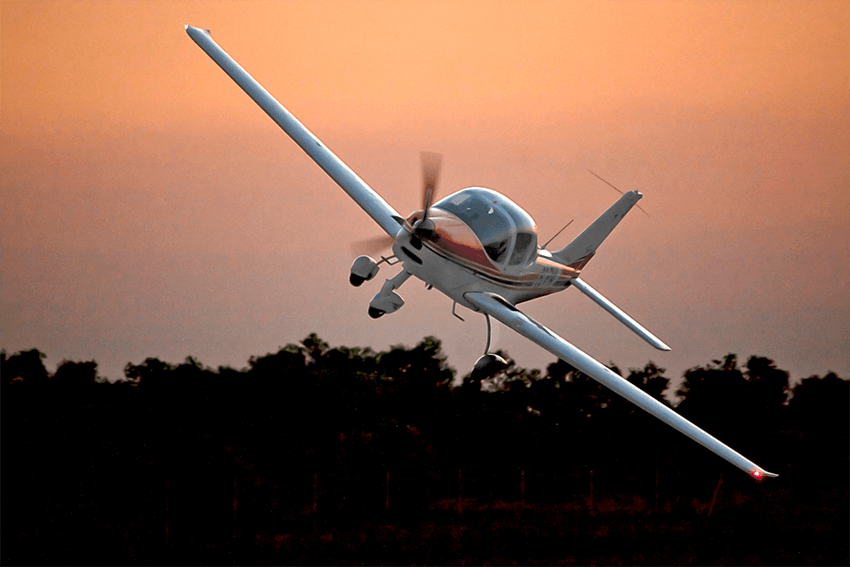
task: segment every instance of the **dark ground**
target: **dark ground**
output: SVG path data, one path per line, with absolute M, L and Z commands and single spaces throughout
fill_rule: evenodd
M 385 354 L 330 348 L 313 336 L 276 354 L 251 359 L 247 370 L 207 369 L 191 358 L 177 367 L 154 359 L 126 367 L 127 381 L 116 384 L 98 382 L 95 363 L 65 363 L 49 377 L 36 350 L 0 357 L 2 474 L 0 478 L 0 561 L 5 565 L 224 564 L 357 564 L 850 565 L 850 383 L 833 375 L 807 378 L 789 389 L 787 374 L 756 356 L 740 367 L 734 356 L 688 372 L 678 411 L 781 477 L 759 482 L 558 362 L 546 374 L 514 368 L 488 393 L 469 377 L 461 388 L 449 388 L 453 373 L 443 365 L 438 342 L 429 338 L 413 349 L 396 348 Z M 627 378 L 658 398 L 669 382 L 652 363 Z

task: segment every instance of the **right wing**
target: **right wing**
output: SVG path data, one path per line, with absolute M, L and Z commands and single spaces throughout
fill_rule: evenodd
M 485 292 L 469 292 L 463 296 L 481 311 L 491 316 L 602 384 L 746 472 L 756 479 L 779 476 L 763 469 L 647 394 L 594 359 L 520 311 L 506 300 L 496 294 Z
M 208 30 L 191 27 L 187 25 L 185 29 L 192 40 L 242 88 L 306 153 L 388 234 L 394 238 L 397 234 L 403 221 L 397 212 L 361 179 L 275 99 L 213 40 Z

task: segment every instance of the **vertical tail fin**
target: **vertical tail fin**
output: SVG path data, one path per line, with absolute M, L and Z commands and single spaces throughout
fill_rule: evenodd
M 580 269 L 590 260 L 598 247 L 618 224 L 629 210 L 642 198 L 642 194 L 636 191 L 631 191 L 624 194 L 621 198 L 568 245 L 564 248 L 551 254 L 555 259 L 564 264 Z

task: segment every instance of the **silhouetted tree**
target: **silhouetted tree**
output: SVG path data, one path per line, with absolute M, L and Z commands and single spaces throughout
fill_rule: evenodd
M 93 361 L 81 362 L 74 362 L 65 360 L 59 366 L 53 377 L 55 381 L 66 389 L 81 388 L 87 388 L 95 384 L 98 378 L 97 371 L 97 363 Z
M 663 394 L 669 386 L 669 379 L 664 376 L 665 369 L 657 366 L 650 360 L 643 369 L 630 369 L 630 373 L 627 380 L 657 400 L 669 406 L 670 404 Z
M 156 358 L 147 358 L 144 362 L 139 365 L 127 364 L 124 369 L 124 373 L 127 380 L 149 387 L 168 386 L 168 378 L 173 370 L 173 366 Z
M 810 416 L 818 414 L 832 414 L 844 417 L 850 404 L 850 381 L 839 378 L 835 373 L 831 372 L 823 377 L 812 376 L 803 380 L 793 388 L 793 396 L 790 404 L 798 411 L 804 412 Z
M 755 356 L 751 356 L 747 361 L 745 374 L 749 384 L 750 400 L 753 405 L 751 409 L 756 409 L 761 412 L 771 409 L 776 410 L 787 403 L 789 388 L 789 376 L 786 371 L 778 369 L 773 361 L 767 358 Z
M 805 379 L 795 386 L 789 404 L 795 436 L 791 450 L 793 454 L 792 474 L 805 479 L 806 484 L 817 483 L 825 487 L 845 486 L 850 472 L 848 465 L 848 448 L 850 441 L 850 381 L 842 379 L 832 372 L 821 378 L 814 376 Z
M 805 379 L 789 392 L 788 374 L 766 358 L 753 356 L 740 368 L 734 354 L 687 371 L 680 393 L 685 399 L 677 410 L 781 477 L 757 486 L 743 475 L 726 475 L 710 522 L 698 518 L 717 485 L 721 460 L 559 359 L 544 373 L 519 367 L 505 354 L 510 366 L 481 383 L 452 387 L 453 375 L 438 340 L 429 336 L 413 347 L 394 346 L 384 352 L 330 345 L 313 333 L 300 342 L 251 359 L 244 369 L 208 368 L 192 356 L 175 365 L 153 358 L 125 366 L 125 383 L 98 382 L 96 362 L 63 361 L 51 379 L 37 350 L 0 356 L 3 387 L 3 541 L 5 562 L 65 562 L 158 563 L 171 561 L 177 547 L 184 546 L 192 561 L 219 563 L 270 550 L 275 556 L 256 557 L 257 562 L 308 563 L 311 542 L 323 537 L 345 551 L 347 539 L 336 535 L 370 523 L 395 530 L 403 516 L 405 539 L 438 547 L 457 515 L 434 507 L 441 499 L 456 498 L 461 468 L 464 497 L 479 500 L 462 515 L 474 538 L 460 534 L 447 555 L 423 555 L 420 559 L 448 562 L 459 546 L 505 557 L 525 539 L 561 550 L 566 538 L 571 550 L 585 546 L 584 555 L 570 555 L 576 561 L 620 558 L 593 546 L 633 541 L 636 522 L 665 561 L 729 562 L 741 558 L 721 543 L 741 533 L 759 540 L 760 549 L 781 549 L 766 562 L 788 563 L 790 557 L 817 564 L 820 554 L 800 555 L 795 543 L 815 533 L 823 549 L 839 549 L 847 541 L 824 535 L 846 531 L 850 383 L 832 374 Z M 626 379 L 665 404 L 666 372 L 651 362 L 641 369 L 631 369 Z M 601 524 L 582 508 L 592 469 L 597 500 L 614 509 Z M 519 500 L 520 469 L 525 471 L 526 500 L 544 505 L 507 512 L 488 503 Z M 692 554 L 690 542 L 705 530 L 702 549 L 721 541 L 715 555 Z M 292 534 L 292 555 L 283 555 L 287 539 L 264 546 L 264 534 Z M 640 503 L 658 497 L 658 513 L 642 515 Z M 666 553 L 687 533 L 686 551 Z M 312 513 L 314 473 L 319 513 Z M 636 507 L 627 520 L 623 515 L 626 504 Z M 162 543 L 167 520 L 171 544 Z M 389 491 L 391 515 L 386 516 L 385 499 Z M 633 555 L 630 560 L 646 564 L 646 556 Z M 370 546 L 360 536 L 352 546 Z M 423 537 L 420 519 L 432 534 Z M 571 507 L 550 506 L 566 499 Z
M 32 349 L 27 351 L 21 351 L 16 353 L 7 359 L 5 357 L 5 350 L 3 353 L 3 360 L 2 375 L 4 383 L 10 383 L 14 381 L 19 380 L 30 385 L 42 385 L 46 383 L 48 378 L 48 373 L 44 365 L 43 360 L 47 356 L 36 349 Z
M 745 427 L 744 420 L 747 414 L 747 405 L 749 398 L 746 378 L 737 365 L 736 355 L 729 354 L 722 360 L 715 360 L 708 367 L 697 367 L 687 370 L 684 375 L 684 379 L 677 393 L 683 400 L 678 406 L 678 411 L 702 427 L 716 433 L 722 440 L 724 434 L 729 438 L 728 434 Z
M 310 363 L 314 363 L 319 360 L 320 360 L 324 353 L 329 349 L 329 345 L 318 337 L 315 333 L 312 333 L 302 341 L 303 351 L 308 358 Z
M 255 373 L 259 376 L 263 376 L 269 378 L 285 378 L 292 374 L 301 374 L 306 364 L 306 356 L 301 349 L 293 345 L 288 345 L 287 347 L 281 348 L 276 354 L 268 354 L 261 357 L 254 356 L 250 357 L 249 361 L 250 371 Z

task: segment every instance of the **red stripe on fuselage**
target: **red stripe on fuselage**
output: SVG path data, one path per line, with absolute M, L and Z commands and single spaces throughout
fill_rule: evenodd
M 428 219 L 433 222 L 435 234 L 433 238 L 423 239 L 423 244 L 437 254 L 474 272 L 499 285 L 520 290 L 529 290 L 534 289 L 542 295 L 563 289 L 567 286 L 569 281 L 579 275 L 578 270 L 538 256 L 533 263 L 504 270 L 490 260 L 485 251 L 483 246 L 470 227 L 453 214 L 439 209 L 431 209 Z M 421 217 L 421 213 L 414 213 L 408 220 L 408 227 Z

